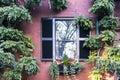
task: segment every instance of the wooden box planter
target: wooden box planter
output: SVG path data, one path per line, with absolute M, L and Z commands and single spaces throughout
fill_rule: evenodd
M 64 74 L 64 64 L 62 63 L 58 65 L 59 69 L 59 71 L 60 75 Z M 68 74 L 72 74 L 70 73 L 72 72 L 70 68 L 71 67 L 70 63 L 69 65 L 67 65 Z M 75 68 L 74 72 L 75 71 L 74 73 L 77 74 L 79 72 L 79 68 Z

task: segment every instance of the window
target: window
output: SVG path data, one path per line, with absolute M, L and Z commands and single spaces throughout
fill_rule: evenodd
M 60 60 L 62 59 L 64 54 L 65 54 L 71 59 L 76 58 L 80 60 L 86 60 L 88 58 L 90 51 L 87 49 L 83 47 L 83 44 L 85 40 L 88 36 L 90 33 L 90 31 L 86 31 L 82 29 L 84 28 L 78 27 L 76 28 L 74 25 L 74 19 L 72 18 L 43 18 L 41 19 L 42 27 L 42 60 L 51 60 L 60 59 Z

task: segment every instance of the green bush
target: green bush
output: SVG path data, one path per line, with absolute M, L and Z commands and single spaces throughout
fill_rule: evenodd
M 118 22 L 118 18 L 113 16 L 105 16 L 104 18 L 99 21 L 99 26 L 104 28 L 105 29 L 110 29 L 114 30 L 117 26 Z
M 101 43 L 99 37 L 97 36 L 90 36 L 90 37 L 86 39 L 83 45 L 85 47 L 91 49 L 99 49 L 101 47 Z
M 19 60 L 17 64 L 18 64 L 17 67 L 18 69 L 25 70 L 28 75 L 35 74 L 39 71 L 39 68 L 37 64 L 37 60 L 33 57 L 24 57 L 20 59 Z M 22 67 L 21 68 L 21 66 L 22 66 Z
M 14 0 L 0 0 L 0 6 L 9 6 L 14 3 Z
M 77 18 L 76 16 L 74 23 L 75 21 L 75 26 L 77 26 L 81 27 L 85 30 L 87 30 L 95 28 L 95 27 L 90 19 L 91 18 L 85 18 L 82 16 L 78 16 Z
M 31 17 L 30 14 L 27 9 L 23 7 L 19 7 L 15 5 L 12 6 L 0 7 L 0 25 L 9 26 L 17 26 L 20 22 L 25 21 L 31 21 Z
M 53 10 L 57 12 L 58 12 L 66 8 L 67 8 L 68 5 L 67 0 L 49 0 L 52 2 L 53 6 Z
M 109 0 L 96 0 L 93 5 L 89 10 L 90 13 L 93 13 L 101 17 L 102 17 L 113 14 L 114 10 L 114 5 L 113 1 Z
M 35 6 L 40 6 L 41 2 L 41 0 L 27 0 L 25 4 L 25 7 L 28 8 Z
M 106 31 L 102 31 L 100 35 L 101 41 L 105 42 L 105 43 L 109 44 L 113 43 L 114 39 L 115 41 L 115 36 L 116 36 L 115 32 L 108 30 L 104 30 Z

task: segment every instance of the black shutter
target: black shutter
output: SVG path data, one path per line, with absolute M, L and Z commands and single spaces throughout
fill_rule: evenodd
M 85 30 L 81 27 L 79 27 L 79 35 L 80 33 L 79 37 L 84 38 L 88 37 L 89 35 L 89 30 Z
M 41 19 L 42 27 L 42 61 L 47 61 L 52 60 L 53 56 L 53 52 L 51 51 L 53 51 L 52 38 L 52 29 L 53 31 L 52 26 L 52 19 L 48 18 L 43 18 Z
M 82 60 L 87 59 L 88 59 L 89 53 L 90 55 L 90 50 L 84 47 L 83 48 L 84 41 L 80 41 L 79 44 L 79 51 L 80 49 L 79 59 L 84 59 Z

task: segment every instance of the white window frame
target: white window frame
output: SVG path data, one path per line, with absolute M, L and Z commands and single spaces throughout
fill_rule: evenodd
M 74 20 L 74 18 L 52 18 L 53 20 L 52 19 L 53 29 L 53 34 L 52 32 L 53 40 L 53 60 L 56 60 L 56 54 L 55 51 L 56 53 L 55 49 L 56 51 L 55 47 L 56 49 L 55 45 L 56 46 L 55 42 L 56 44 L 55 39 L 55 35 L 56 37 L 55 30 L 55 20 L 59 19 L 60 20 L 70 19 L 69 20 L 71 19 Z M 77 52 L 76 56 L 77 54 L 77 59 L 81 61 L 84 61 L 88 59 L 79 59 L 80 52 L 78 51 L 80 51 L 79 48 L 79 42 L 82 41 L 86 41 L 84 40 L 88 37 L 84 38 L 77 37 L 77 46 L 76 44 L 77 48 Z M 79 26 L 77 29 L 77 36 L 79 36 Z M 91 31 L 89 31 L 89 37 L 91 35 Z M 89 52 L 90 54 L 90 51 Z

